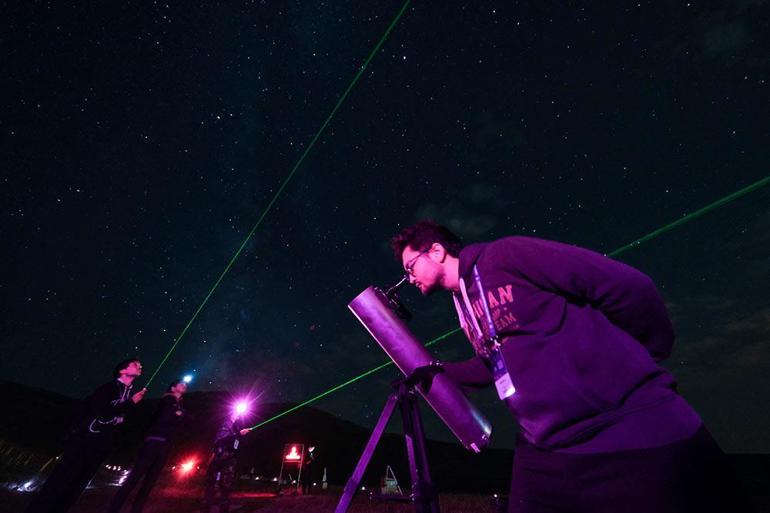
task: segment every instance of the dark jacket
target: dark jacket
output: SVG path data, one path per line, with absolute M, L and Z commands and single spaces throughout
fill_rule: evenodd
M 135 405 L 131 398 L 133 393 L 133 385 L 126 385 L 117 379 L 100 386 L 89 396 L 85 400 L 77 422 L 72 434 L 78 436 L 85 436 L 91 438 L 112 439 L 123 423 L 125 416 Z
M 240 443 L 241 436 L 240 431 L 245 426 L 240 418 L 233 420 L 228 419 L 222 424 L 215 437 L 213 456 L 215 461 L 219 461 L 233 458 L 236 456 Z
M 149 438 L 167 441 L 171 440 L 184 422 L 187 415 L 181 399 L 177 400 L 173 394 L 167 393 L 162 396 L 152 423 L 148 429 L 146 435 Z
M 473 267 L 477 266 L 497 332 L 503 342 L 502 354 L 517 392 L 505 402 L 518 421 L 521 433 L 528 442 L 546 449 L 560 448 L 583 442 L 629 413 L 655 408 L 678 397 L 674 377 L 658 363 L 671 353 L 674 331 L 663 301 L 650 278 L 633 268 L 588 250 L 560 243 L 527 237 L 509 237 L 494 242 L 470 245 L 461 251 L 459 269 L 473 312 L 483 330 L 485 316 L 472 275 Z M 484 386 L 491 383 L 491 376 L 478 355 L 470 361 L 446 366 L 448 372 L 465 385 Z M 466 304 L 461 294 L 455 294 L 456 307 Z M 461 319 L 467 334 L 473 319 Z

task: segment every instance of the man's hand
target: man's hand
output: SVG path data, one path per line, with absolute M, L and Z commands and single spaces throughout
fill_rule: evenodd
M 141 401 L 148 389 L 144 388 L 132 396 L 132 400 L 135 404 Z
M 433 380 L 436 374 L 445 372 L 439 361 L 434 360 L 427 365 L 415 368 L 413 372 L 406 377 L 403 382 L 408 386 L 415 386 L 419 385 L 425 393 L 429 392 Z
M 248 428 L 244 428 L 239 431 L 240 436 L 244 436 L 250 432 L 250 429 Z

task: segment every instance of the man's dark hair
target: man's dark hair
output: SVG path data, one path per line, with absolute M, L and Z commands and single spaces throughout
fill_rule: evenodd
M 168 385 L 166 392 L 172 392 L 172 389 L 177 385 L 184 382 L 182 379 L 177 379 L 173 381 Z
M 120 375 L 120 371 L 125 369 L 133 362 L 139 361 L 139 359 L 135 357 L 126 359 L 118 363 L 115 367 L 113 371 L 113 377 L 117 379 Z
M 428 249 L 435 243 L 440 243 L 447 251 L 452 256 L 457 257 L 463 245 L 460 239 L 446 227 L 431 220 L 422 220 L 411 226 L 405 228 L 398 234 L 391 238 L 390 245 L 394 253 L 396 260 L 400 261 L 403 251 L 407 246 L 416 251 L 424 251 Z

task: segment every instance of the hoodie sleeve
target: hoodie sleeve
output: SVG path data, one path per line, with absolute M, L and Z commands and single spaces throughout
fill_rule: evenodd
M 491 373 L 487 368 L 483 360 L 480 356 L 476 356 L 468 360 L 457 362 L 441 362 L 442 367 L 448 376 L 464 387 L 475 389 L 480 389 L 491 385 L 494 381 Z
M 506 271 L 515 273 L 536 286 L 564 296 L 570 301 L 589 305 L 600 311 L 614 324 L 631 335 L 642 344 L 656 361 L 662 361 L 670 355 L 674 339 L 674 330 L 662 298 L 650 278 L 634 268 L 589 250 L 561 243 L 524 237 L 511 237 L 497 242 L 490 246 L 495 267 L 504 266 Z M 514 269 L 509 268 L 511 261 Z

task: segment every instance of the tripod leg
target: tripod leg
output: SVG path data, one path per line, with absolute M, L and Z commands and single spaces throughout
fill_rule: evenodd
M 411 489 L 413 501 L 419 493 L 418 484 L 420 480 L 420 470 L 415 451 L 415 432 L 412 411 L 412 404 L 415 398 L 405 394 L 400 403 L 401 414 L 403 426 L 404 438 L 409 466 Z
M 428 463 L 424 432 L 417 399 L 414 394 L 410 394 L 402 401 L 402 415 L 404 423 L 404 430 L 410 467 L 410 471 L 412 487 L 412 495 L 417 513 L 440 513 L 438 497 L 431 479 Z
M 371 459 L 375 449 L 394 410 L 399 398 L 397 393 L 393 393 L 389 397 L 383 409 L 379 419 L 355 468 L 353 473 L 347 482 L 342 496 L 335 509 L 335 513 L 343 513 L 347 511 L 365 471 Z

